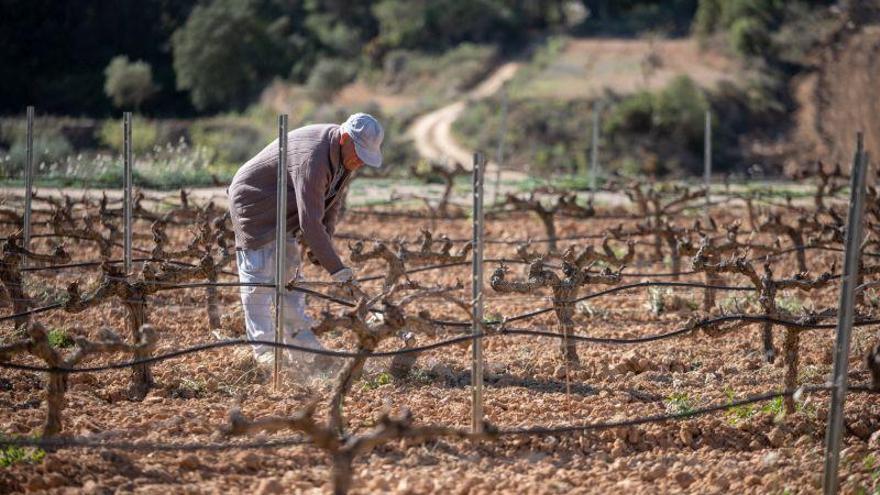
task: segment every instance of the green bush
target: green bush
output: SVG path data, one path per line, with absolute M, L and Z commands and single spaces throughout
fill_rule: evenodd
M 607 118 L 603 127 L 604 134 L 614 134 L 618 132 L 627 132 L 646 133 L 651 130 L 653 123 L 653 113 L 654 99 L 651 93 L 643 91 L 635 94 L 621 101 Z
M 132 147 L 133 153 L 144 153 L 149 151 L 158 144 L 157 140 L 158 132 L 156 123 L 147 121 L 137 121 L 140 119 L 132 119 L 135 120 L 132 127 Z M 100 140 L 103 145 L 115 151 L 121 152 L 123 148 L 123 126 L 121 120 L 111 119 L 107 119 L 101 127 L 99 134 Z
M 770 33 L 766 23 L 755 17 L 743 17 L 736 20 L 732 25 L 729 31 L 729 42 L 736 52 L 744 56 L 758 56 L 767 55 L 771 45 Z
M 43 132 L 34 136 L 34 153 L 33 158 L 35 167 L 59 161 L 71 154 L 73 150 L 69 142 L 59 133 Z M 12 144 L 5 161 L 3 168 L 3 176 L 7 178 L 23 178 L 26 163 L 27 149 L 26 137 L 22 136 Z
M 153 82 L 152 70 L 149 64 L 140 60 L 132 62 L 125 56 L 115 56 L 105 69 L 105 81 L 104 90 L 106 95 L 112 99 L 114 105 L 118 108 L 129 106 L 140 109 L 141 104 L 156 92 L 158 88 Z
M 652 125 L 661 135 L 673 138 L 677 141 L 690 147 L 697 152 L 701 149 L 705 123 L 705 113 L 709 106 L 706 94 L 688 76 L 680 76 L 675 79 L 654 98 L 654 106 L 652 120 Z
M 199 121 L 190 127 L 189 131 L 193 146 L 204 148 L 208 153 L 210 162 L 216 164 L 239 166 L 259 152 L 269 142 L 263 137 L 261 128 L 245 123 L 231 122 Z
M 357 67 L 353 64 L 340 59 L 321 59 L 314 67 L 307 80 L 306 87 L 316 100 L 326 100 L 333 96 L 347 84 L 353 80 L 357 73 Z

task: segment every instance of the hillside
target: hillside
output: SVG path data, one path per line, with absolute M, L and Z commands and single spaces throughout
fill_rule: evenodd
M 852 158 L 855 135 L 858 130 L 864 132 L 866 149 L 880 150 L 880 86 L 876 83 L 880 75 L 880 25 L 868 25 L 842 34 L 839 38 L 816 53 L 816 69 L 794 84 L 794 92 L 798 107 L 796 118 L 797 125 L 794 138 L 803 154 L 825 157 L 831 162 L 840 162 L 847 166 Z

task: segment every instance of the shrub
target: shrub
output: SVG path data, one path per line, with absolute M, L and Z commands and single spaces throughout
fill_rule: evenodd
M 157 143 L 158 133 L 156 123 L 139 121 L 135 123 L 132 128 L 132 148 L 134 153 L 143 153 L 152 149 Z M 121 120 L 109 119 L 104 122 L 99 132 L 99 136 L 102 144 L 111 149 L 121 152 L 123 148 L 123 128 Z
M 198 109 L 241 107 L 263 88 L 263 83 L 280 72 L 280 67 L 290 55 L 273 37 L 268 25 L 257 13 L 257 2 L 237 0 L 216 0 L 209 3 L 201 3 L 192 10 L 185 24 L 176 30 L 171 37 L 173 63 L 178 89 L 189 91 L 192 103 Z
M 152 69 L 148 63 L 141 61 L 130 62 L 125 55 L 114 57 L 105 69 L 105 80 L 104 91 L 106 95 L 112 99 L 114 105 L 118 108 L 129 106 L 140 109 L 141 104 L 156 92 L 158 88 L 153 82 Z
M 650 131 L 652 126 L 653 102 L 654 99 L 651 93 L 643 91 L 635 94 L 621 101 L 605 121 L 603 132 L 607 134 L 613 134 L 619 132 L 629 132 L 646 133 Z
M 729 42 L 736 52 L 744 56 L 755 56 L 766 55 L 771 47 L 770 33 L 766 24 L 762 21 L 755 17 L 743 17 L 735 21 L 732 25 L 729 32 Z
M 269 142 L 263 138 L 261 128 L 242 122 L 228 122 L 198 121 L 189 130 L 193 146 L 204 148 L 208 153 L 210 162 L 225 165 L 241 165 L 253 156 Z
M 673 138 L 696 151 L 701 150 L 705 121 L 705 112 L 709 108 L 707 96 L 688 76 L 680 76 L 675 79 L 655 97 L 652 118 L 652 125 L 661 135 Z
M 69 142 L 59 133 L 50 133 L 44 132 L 34 136 L 34 154 L 33 158 L 35 167 L 45 164 L 56 162 L 71 154 L 73 150 Z M 27 150 L 26 137 L 22 136 L 14 142 L 9 151 L 3 167 L 5 177 L 12 178 L 16 177 L 23 178 L 26 161 Z
M 308 78 L 306 85 L 308 89 L 316 100 L 324 100 L 333 96 L 347 84 L 353 80 L 356 75 L 357 71 L 356 67 L 352 64 L 339 59 L 321 59 L 314 67 Z

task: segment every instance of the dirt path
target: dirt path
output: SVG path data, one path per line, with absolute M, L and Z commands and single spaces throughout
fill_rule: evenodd
M 562 99 L 597 97 L 609 89 L 617 92 L 628 93 L 647 88 L 656 89 L 665 85 L 677 76 L 685 74 L 702 86 L 711 87 L 724 80 L 734 80 L 735 62 L 711 52 L 702 52 L 695 41 L 690 39 L 662 40 L 645 40 L 584 38 L 571 40 L 533 80 L 524 82 L 523 92 L 537 98 Z M 472 151 L 459 144 L 452 134 L 452 125 L 471 101 L 488 97 L 495 93 L 514 76 L 521 64 L 510 62 L 501 66 L 469 93 L 463 97 L 416 119 L 408 130 L 422 158 L 440 162 L 460 162 L 467 167 L 472 161 Z M 527 177 L 526 173 L 504 170 L 501 179 L 521 180 Z M 494 178 L 495 163 L 490 161 L 488 170 L 490 177 Z M 492 156 L 494 150 L 485 150 Z
M 455 163 L 459 162 L 468 167 L 472 162 L 472 151 L 461 146 L 454 138 L 452 134 L 452 125 L 470 101 L 487 98 L 495 93 L 509 80 L 514 76 L 519 67 L 517 62 L 509 62 L 502 65 L 487 78 L 462 98 L 416 119 L 409 129 L 408 134 L 413 138 L 417 150 L 423 158 L 434 161 Z M 504 170 L 502 174 L 502 180 L 522 180 L 527 176 L 520 172 Z M 489 161 L 487 170 L 489 177 L 493 177 L 497 166 L 493 161 Z

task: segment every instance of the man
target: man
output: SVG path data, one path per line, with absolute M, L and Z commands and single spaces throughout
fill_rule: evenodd
M 309 125 L 289 132 L 287 154 L 287 220 L 288 236 L 286 246 L 288 279 L 296 274 L 301 260 L 297 239 L 308 249 L 309 258 L 317 262 L 338 282 L 353 281 L 353 271 L 345 266 L 335 251 L 331 238 L 348 185 L 357 170 L 365 164 L 377 168 L 382 164 L 381 144 L 384 137 L 384 129 L 371 115 L 356 112 L 341 125 L 329 124 Z M 278 147 L 277 139 L 243 165 L 236 173 L 228 190 L 231 217 L 234 230 L 240 281 L 244 283 L 274 283 Z M 248 340 L 274 341 L 273 289 L 264 287 L 241 287 L 241 294 Z M 297 292 L 285 293 L 284 342 L 316 348 L 322 347 L 311 330 L 313 323 L 305 313 L 304 294 Z M 258 364 L 272 363 L 274 348 L 255 344 L 254 351 Z

